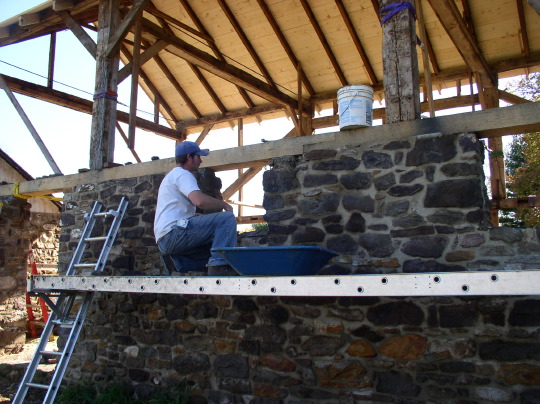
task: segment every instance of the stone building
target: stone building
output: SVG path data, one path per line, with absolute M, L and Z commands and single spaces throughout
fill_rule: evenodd
M 27 279 L 30 273 L 28 258 L 29 249 L 33 251 L 36 262 L 47 264 L 57 264 L 60 229 L 59 219 L 61 207 L 58 203 L 41 198 L 22 199 L 14 195 L 10 197 L 2 197 L 0 204 L 0 307 L 0 352 L 9 353 L 15 353 L 21 350 L 26 341 L 27 320 L 26 293 Z M 17 183 L 34 179 L 4 152 L 0 149 L 0 181 L 4 183 Z

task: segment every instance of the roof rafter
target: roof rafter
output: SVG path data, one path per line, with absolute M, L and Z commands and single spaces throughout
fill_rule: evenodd
M 332 65 L 339 80 L 341 86 L 346 86 L 348 83 L 342 70 L 318 22 L 307 0 L 300 0 L 301 3 L 323 47 Z
M 273 15 L 271 11 L 267 5 L 264 0 L 257 0 L 257 1 L 278 39 L 280 43 L 283 47 L 294 67 L 298 66 L 299 62 L 298 58 L 295 56 L 294 52 L 285 37 Z M 315 90 L 306 76 L 302 74 L 302 81 L 308 92 L 311 97 L 315 94 Z
M 491 87 L 496 87 L 497 80 L 496 76 L 492 71 L 477 43 L 474 39 L 456 5 L 453 0 L 428 0 L 445 30 L 461 55 L 464 61 L 472 71 L 478 73 L 482 80 L 484 86 Z
M 295 108 L 297 101 L 262 81 L 254 77 L 242 70 L 232 65 L 223 62 L 189 44 L 177 37 L 173 36 L 150 21 L 144 20 L 143 22 L 146 30 L 153 35 L 169 42 L 172 46 L 169 51 L 193 64 L 202 68 L 230 82 L 234 83 L 259 96 L 271 102 L 283 105 L 289 105 Z
M 240 38 L 245 47 L 253 59 L 262 74 L 265 78 L 268 84 L 276 88 L 277 88 L 276 84 L 249 40 L 243 31 L 240 25 L 232 12 L 224 0 L 217 0 L 221 8 L 237 34 Z
M 188 14 L 199 30 L 212 39 L 208 44 L 218 59 L 224 62 L 226 62 L 225 58 L 204 26 L 191 7 L 187 0 L 180 0 L 180 2 Z M 236 86 L 241 96 L 246 104 L 249 108 L 253 108 L 255 105 L 251 99 L 248 94 L 242 87 Z
M 377 77 L 375 73 L 358 35 L 342 0 L 335 0 L 336 4 L 354 43 L 357 50 L 364 64 L 364 66 L 372 84 L 378 83 Z

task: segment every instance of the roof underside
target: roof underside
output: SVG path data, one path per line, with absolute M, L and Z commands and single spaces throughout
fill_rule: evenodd
M 299 95 L 317 110 L 332 107 L 338 89 L 346 85 L 361 84 L 373 86 L 380 101 L 383 97 L 382 27 L 380 23 L 377 0 L 190 0 L 152 0 L 145 8 L 143 15 L 142 50 L 159 47 L 159 52 L 143 64 L 139 82 L 152 99 L 159 97 L 161 114 L 171 122 L 192 132 L 209 123 L 222 123 L 242 116 L 246 122 L 285 116 L 287 105 L 298 104 Z M 417 25 L 424 24 L 427 35 L 424 45 L 430 56 L 431 79 L 436 88 L 455 87 L 460 79 L 462 85 L 469 80 L 472 55 L 458 35 L 452 34 L 452 24 L 463 23 L 473 44 L 480 50 L 476 58 L 485 59 L 490 69 L 501 77 L 537 71 L 540 64 L 540 15 L 528 2 L 520 0 L 420 0 Z M 0 47 L 66 29 L 65 19 L 53 7 L 53 2 L 48 2 L 30 12 L 39 16 L 38 23 L 31 25 L 20 25 L 18 18 L 0 24 Z M 73 1 L 74 6 L 67 11 L 78 23 L 91 29 L 97 26 L 98 0 Z M 134 33 L 128 33 L 121 50 L 121 57 L 125 64 L 132 58 Z M 444 6 L 458 7 L 458 20 L 446 20 L 449 15 L 440 16 Z M 299 67 L 303 75 L 303 87 L 298 87 Z M 123 12 L 125 16 L 132 2 L 124 1 Z M 424 78 L 424 67 L 419 62 L 420 77 Z M 417 46 L 419 61 L 423 51 Z

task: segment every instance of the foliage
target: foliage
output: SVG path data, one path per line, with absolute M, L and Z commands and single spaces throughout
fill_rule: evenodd
M 264 222 L 265 223 L 253 223 L 252 226 L 253 230 L 256 231 L 268 231 L 268 223 Z
M 183 380 L 178 385 L 166 390 L 159 391 L 152 397 L 143 401 L 135 398 L 133 392 L 129 391 L 120 383 L 113 384 L 98 394 L 95 388 L 89 384 L 68 386 L 63 388 L 59 393 L 54 403 L 63 404 L 70 404 L 74 403 L 81 404 L 187 404 L 191 395 L 192 388 Z
M 505 161 L 506 165 L 508 195 L 511 197 L 526 197 L 530 195 L 537 195 L 540 199 L 540 133 L 531 133 L 523 135 L 514 136 L 506 155 Z M 514 211 L 504 213 L 501 219 L 501 224 L 516 227 L 540 227 L 540 208 L 520 208 Z M 511 86 L 509 90 L 533 101 L 540 101 L 540 73 L 535 73 L 528 78 L 523 78 Z

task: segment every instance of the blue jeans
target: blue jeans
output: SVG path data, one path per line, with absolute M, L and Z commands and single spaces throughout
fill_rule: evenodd
M 200 252 L 200 247 L 207 244 L 211 244 L 211 248 L 228 247 L 236 247 L 237 241 L 236 218 L 232 212 L 219 212 L 215 213 L 207 214 L 192 217 L 185 229 L 176 226 L 159 241 L 158 246 L 161 253 L 173 256 L 179 256 L 175 263 L 178 267 L 179 264 L 184 271 L 195 270 L 194 266 L 201 264 L 200 254 L 196 254 L 200 257 L 194 260 L 189 259 L 189 255 L 194 252 Z M 208 266 L 224 265 L 226 262 L 219 254 L 212 252 L 207 263 Z

